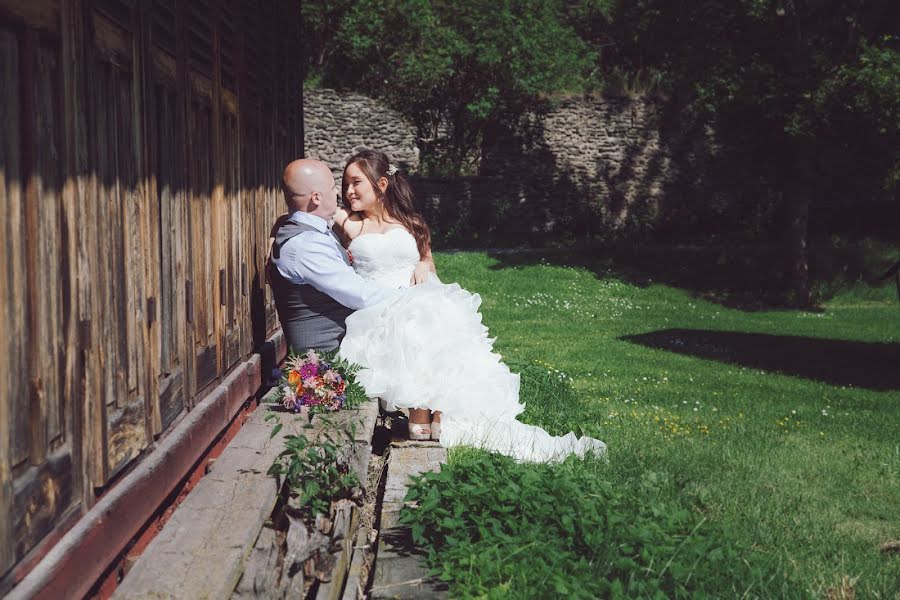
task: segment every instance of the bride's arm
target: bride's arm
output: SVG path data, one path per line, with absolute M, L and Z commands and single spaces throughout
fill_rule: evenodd
M 346 248 L 352 239 L 346 226 L 349 219 L 350 215 L 345 209 L 339 206 L 334 216 L 332 229 L 338 236 L 343 246 Z
M 436 273 L 436 270 L 430 246 L 429 246 L 425 254 L 421 258 L 420 262 L 416 265 L 410 281 L 411 286 L 423 283 L 427 280 L 429 273 Z
M 350 215 L 342 206 L 338 206 L 335 213 L 334 218 L 334 225 L 338 226 L 343 230 L 346 222 Z

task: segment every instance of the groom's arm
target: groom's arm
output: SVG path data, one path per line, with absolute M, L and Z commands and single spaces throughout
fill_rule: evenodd
M 379 286 L 362 278 L 349 266 L 344 262 L 333 242 L 328 237 L 312 232 L 303 232 L 292 238 L 282 246 L 279 258 L 276 262 L 276 266 L 283 277 L 296 285 L 309 284 L 349 308 L 356 310 L 371 306 L 396 295 L 397 291 Z

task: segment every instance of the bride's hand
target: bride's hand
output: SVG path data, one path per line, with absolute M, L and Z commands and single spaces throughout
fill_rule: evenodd
M 424 261 L 420 261 L 416 266 L 411 277 L 410 282 L 411 287 L 425 282 L 432 271 L 431 263 Z

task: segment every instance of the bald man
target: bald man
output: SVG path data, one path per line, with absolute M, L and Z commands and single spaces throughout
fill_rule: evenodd
M 284 170 L 282 184 L 289 215 L 277 227 L 272 248 L 272 266 L 270 278 L 277 310 L 289 347 L 300 354 L 308 349 L 331 350 L 337 348 L 346 330 L 345 320 L 353 311 L 376 304 L 398 293 L 378 286 L 363 279 L 352 270 L 347 253 L 330 228 L 337 208 L 338 187 L 329 166 L 319 160 L 300 159 L 290 163 Z

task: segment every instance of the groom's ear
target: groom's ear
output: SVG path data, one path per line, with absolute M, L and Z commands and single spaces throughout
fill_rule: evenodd
M 314 209 L 319 207 L 321 203 L 321 199 L 319 193 L 314 191 L 310 193 L 310 204 Z

